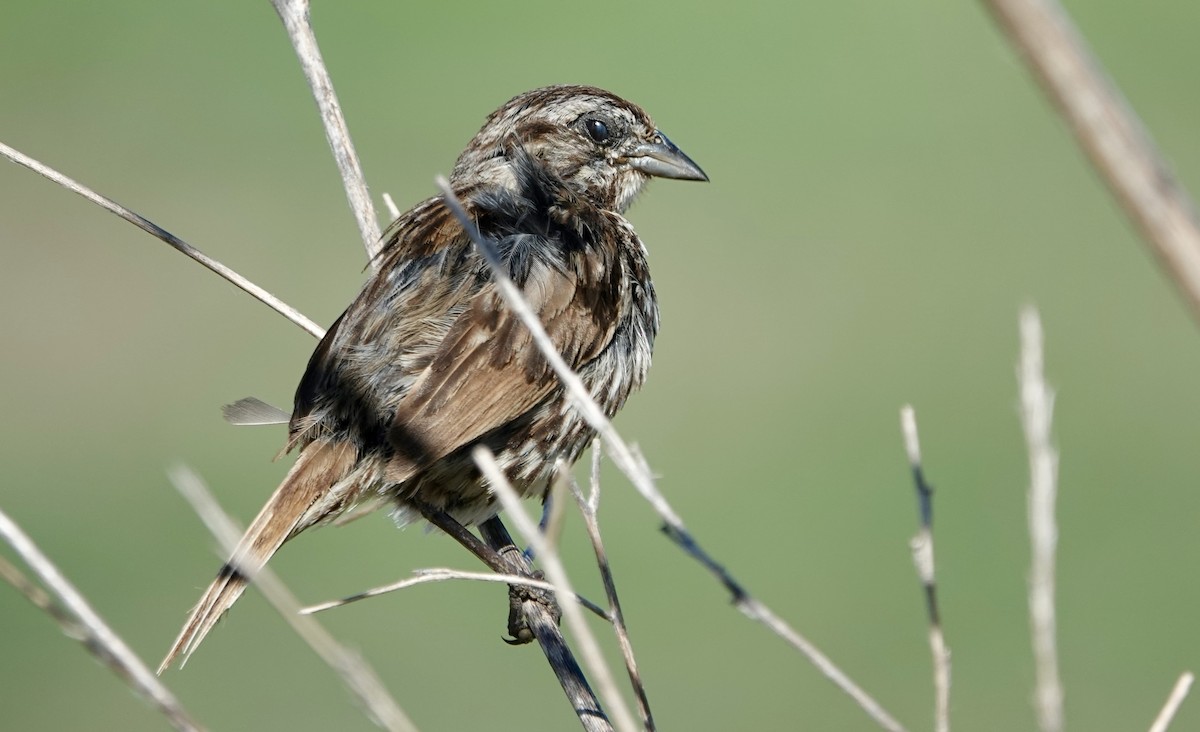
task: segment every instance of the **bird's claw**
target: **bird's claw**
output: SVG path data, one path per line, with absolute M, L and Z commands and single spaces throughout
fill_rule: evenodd
M 535 635 L 529 623 L 525 609 L 525 603 L 530 602 L 538 604 L 547 610 L 556 625 L 560 623 L 561 611 L 553 592 L 540 588 L 523 585 L 509 585 L 509 605 L 508 632 L 510 637 L 502 639 L 509 645 L 525 645 L 535 640 Z M 531 579 L 542 580 L 545 575 L 540 571 L 534 571 L 529 575 Z

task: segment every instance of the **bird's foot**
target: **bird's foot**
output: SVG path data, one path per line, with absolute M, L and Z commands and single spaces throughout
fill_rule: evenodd
M 524 645 L 536 639 L 527 617 L 526 603 L 534 603 L 545 609 L 556 625 L 561 621 L 561 610 L 552 591 L 523 584 L 509 585 L 509 605 L 508 632 L 511 637 L 503 639 L 510 645 Z M 543 580 L 545 575 L 538 569 L 526 574 L 532 579 Z

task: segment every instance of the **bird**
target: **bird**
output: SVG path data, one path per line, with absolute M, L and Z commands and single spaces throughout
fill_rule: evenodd
M 520 319 L 507 307 L 484 258 L 441 194 L 416 204 L 384 230 L 382 248 L 360 293 L 328 330 L 312 354 L 295 393 L 284 452 L 300 450 L 295 461 L 192 612 L 159 668 L 161 674 L 181 654 L 184 662 L 245 590 L 248 579 L 286 542 L 308 528 L 343 521 L 388 506 L 399 525 L 436 515 L 465 527 L 491 520 L 500 510 L 470 453 L 479 444 L 490 449 L 519 495 L 545 498 L 558 463 L 572 464 L 594 437 Z M 623 214 L 652 177 L 707 182 L 708 176 L 661 131 L 642 108 L 610 92 L 590 86 L 556 85 L 521 93 L 492 113 L 455 162 L 448 184 L 481 235 L 493 242 L 506 272 L 542 322 L 556 348 L 610 418 L 645 381 L 661 319 L 644 244 Z

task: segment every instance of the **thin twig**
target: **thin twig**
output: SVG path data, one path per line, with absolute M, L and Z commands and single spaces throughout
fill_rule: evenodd
M 577 605 L 567 601 L 575 595 L 560 556 L 547 542 L 535 523 L 526 513 L 517 494 L 504 475 L 490 450 L 481 445 L 473 449 L 472 456 L 487 480 L 491 491 L 496 495 L 508 516 L 527 543 L 533 548 L 560 600 L 560 606 L 570 629 L 577 639 L 584 662 L 597 684 L 600 697 L 613 714 L 615 727 L 624 732 L 634 732 L 637 728 L 632 715 L 619 692 L 612 673 L 604 659 L 598 643 Z
M 443 568 L 414 569 L 414 576 L 391 584 L 373 588 L 351 596 L 302 608 L 300 613 L 308 615 L 347 605 L 365 599 L 404 589 L 421 584 L 454 580 L 493 582 L 515 585 L 519 585 L 553 591 L 555 586 L 545 581 L 507 573 L 486 573 L 455 570 Z M 579 603 L 602 619 L 611 622 L 608 611 L 581 595 L 576 594 L 575 598 Z
M 48 612 L 69 636 L 81 641 L 85 648 L 163 714 L 175 729 L 187 732 L 198 732 L 203 729 L 185 710 L 173 694 L 92 608 L 87 601 L 38 547 L 7 514 L 0 510 L 0 536 L 41 580 L 47 590 L 62 604 L 61 608 L 54 605 L 44 592 L 37 589 L 14 567 L 9 566 L 17 575 L 5 571 L 6 579 L 17 579 L 15 586 L 37 606 Z
M 686 553 L 705 567 L 731 594 L 734 606 L 747 617 L 764 625 L 807 658 L 828 680 L 852 698 L 875 723 L 889 732 L 904 732 L 905 728 L 810 641 L 794 629 L 765 605 L 747 593 L 743 586 L 722 566 L 703 550 L 687 532 L 675 532 L 668 524 L 663 527 L 664 532 Z
M 537 317 L 507 274 L 493 243 L 484 238 L 467 215 L 444 177 L 439 176 L 436 182 L 447 204 L 491 268 L 493 276 L 505 301 L 531 332 L 532 339 L 558 376 L 574 406 L 606 443 L 612 460 L 664 521 L 663 532 L 691 557 L 701 563 L 730 591 L 735 606 L 751 619 L 761 623 L 804 655 L 831 681 L 854 700 L 880 726 L 892 732 L 905 729 L 895 719 L 812 644 L 771 611 L 768 607 L 755 599 L 718 563 L 702 549 L 655 485 L 651 471 L 622 438 L 579 378 L 563 360 Z
M 382 199 L 389 214 L 391 222 L 393 221 L 401 216 L 401 212 L 395 203 L 392 197 L 389 193 L 385 192 L 380 195 L 382 195 Z
M 1022 423 L 1029 455 L 1030 481 L 1028 500 L 1028 518 L 1031 543 L 1032 562 L 1029 584 L 1029 601 L 1032 639 L 1036 668 L 1036 707 L 1040 728 L 1045 732 L 1060 732 L 1063 728 L 1063 692 L 1060 679 L 1056 642 L 1055 574 L 1057 534 L 1055 514 L 1058 456 L 1050 440 L 1054 395 L 1044 380 L 1043 337 L 1041 322 L 1036 309 L 1028 307 L 1021 311 L 1020 322 L 1021 355 L 1018 370 Z
M 656 728 L 644 683 L 640 674 L 615 585 L 615 580 L 599 527 L 598 512 L 601 493 L 601 486 L 599 478 L 602 451 L 600 439 L 592 441 L 592 463 L 589 495 L 585 497 L 574 477 L 567 471 L 563 476 L 582 514 L 586 530 L 591 541 L 608 601 L 615 634 L 638 705 L 644 729 L 648 732 L 653 732 Z
M 349 204 L 358 226 L 369 261 L 373 267 L 382 245 L 381 232 L 357 155 L 349 135 L 348 129 L 329 74 L 322 58 L 311 23 L 309 0 L 271 0 L 284 25 L 316 101 L 328 141 L 343 182 Z
M 73 618 L 54 602 L 53 598 L 4 557 L 0 555 L 0 578 L 22 594 L 32 604 L 40 610 L 50 615 L 60 626 L 65 634 L 72 638 L 81 639 L 85 636 L 86 632 Z
M 147 219 L 48 166 L 0 142 L 0 155 L 39 174 L 88 200 L 142 230 L 154 236 L 223 278 L 319 339 L 324 336 L 324 330 L 297 310 L 233 270 Z
M 1178 679 L 1161 710 L 1150 727 L 1148 732 L 1166 732 L 1178 709 L 1187 696 L 1194 681 L 1194 675 L 1190 672 L 1184 672 Z
M 416 727 L 392 697 L 376 674 L 362 657 L 343 646 L 314 618 L 300 614 L 300 605 L 288 588 L 268 567 L 247 573 L 242 567 L 234 568 L 248 577 L 275 609 L 301 638 L 334 670 L 375 721 L 385 729 L 404 732 L 416 732 Z M 217 540 L 224 554 L 231 556 L 242 532 L 221 508 L 199 476 L 187 467 L 180 466 L 170 470 L 170 479 L 176 488 L 190 504 Z
M 1054 0 L 987 0 L 985 2 L 1068 123 L 1084 151 L 1191 306 L 1193 316 L 1200 319 L 1200 220 L 1186 190 L 1179 184 L 1134 111 L 1112 83 L 1063 8 Z
M 929 624 L 929 638 L 934 674 L 935 708 L 935 732 L 949 732 L 949 696 L 951 676 L 950 655 L 945 640 L 937 597 L 937 591 L 932 523 L 932 489 L 924 477 L 915 412 L 911 406 L 907 405 L 901 409 L 901 422 L 906 452 L 914 480 L 919 507 L 920 525 L 919 531 L 910 542 L 914 563 L 925 593 L 926 607 Z

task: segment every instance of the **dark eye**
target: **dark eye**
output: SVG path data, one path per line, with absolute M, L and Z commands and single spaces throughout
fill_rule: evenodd
M 610 139 L 610 132 L 608 127 L 602 120 L 591 118 L 584 121 L 584 127 L 587 133 L 594 142 L 602 144 Z

